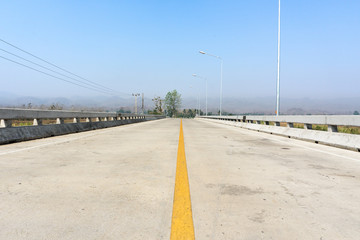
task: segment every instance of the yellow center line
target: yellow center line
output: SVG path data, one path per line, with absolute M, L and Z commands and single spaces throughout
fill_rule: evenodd
M 188 177 L 186 162 L 184 140 L 182 123 L 181 119 L 177 159 L 176 175 L 175 184 L 172 219 L 171 229 L 171 233 L 170 240 L 187 239 L 195 239 L 194 228 L 193 224 L 191 204 L 190 191 Z

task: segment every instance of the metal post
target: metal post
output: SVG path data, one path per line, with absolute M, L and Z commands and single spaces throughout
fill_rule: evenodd
M 221 58 L 221 74 L 220 89 L 220 117 L 222 114 L 222 93 L 223 77 L 223 61 Z
M 220 60 L 221 62 L 221 71 L 220 88 L 220 99 L 219 114 L 221 117 L 222 113 L 222 93 L 223 77 L 223 59 L 219 56 L 214 55 L 207 53 L 203 51 L 199 51 L 200 54 L 205 54 L 216 58 Z
M 207 96 L 208 98 L 207 94 L 208 96 L 208 88 L 207 83 L 207 79 L 205 79 L 206 83 L 206 117 L 208 114 L 208 101 Z
M 205 82 L 205 91 L 206 89 L 205 94 L 206 92 L 205 96 L 205 100 L 206 102 L 205 107 L 206 117 L 208 114 L 207 115 L 208 111 L 208 107 L 207 109 L 208 103 L 208 98 L 207 100 L 208 94 L 207 78 L 200 76 L 196 74 L 192 74 L 193 77 L 196 77 L 204 80 Z
M 278 50 L 277 67 L 277 86 L 276 103 L 276 116 L 280 115 L 279 114 L 280 108 L 279 104 L 280 106 L 279 100 L 280 102 L 280 0 L 279 1 L 278 19 Z
M 198 106 L 197 108 L 198 104 L 198 95 L 196 98 L 195 111 L 195 115 L 199 114 L 197 113 L 198 111 Z
M 198 93 L 198 108 L 199 116 L 201 116 L 201 112 L 200 101 L 200 93 Z
M 196 109 L 197 115 L 199 115 L 199 111 L 198 106 L 199 96 L 197 96 Z

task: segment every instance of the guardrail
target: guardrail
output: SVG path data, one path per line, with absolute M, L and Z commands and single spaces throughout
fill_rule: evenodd
M 17 109 L 9 108 L 0 108 L 0 144 L 34 139 L 65 134 L 91 130 L 102 128 L 111 127 L 127 124 L 164 118 L 166 116 L 158 115 L 148 115 L 126 114 L 118 114 L 114 112 L 80 112 L 56 110 Z
M 318 143 L 340 147 L 358 151 L 360 152 L 360 135 L 357 134 L 339 133 L 339 127 L 360 127 L 360 116 L 352 115 L 294 115 L 272 116 L 242 116 L 202 116 L 198 118 L 220 121 L 227 124 L 258 131 L 274 134 L 286 136 L 290 138 L 294 138 L 311 141 Z M 324 126 L 327 131 L 321 131 L 314 129 L 314 126 L 320 125 Z

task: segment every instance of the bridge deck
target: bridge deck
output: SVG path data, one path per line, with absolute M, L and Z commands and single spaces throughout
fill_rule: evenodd
M 180 119 L 165 119 L 26 142 L 0 146 L 0 239 L 169 239 L 170 234 Z M 196 239 L 360 239 L 360 153 L 270 135 L 199 120 L 183 120 L 186 158 L 188 170 L 193 217 Z

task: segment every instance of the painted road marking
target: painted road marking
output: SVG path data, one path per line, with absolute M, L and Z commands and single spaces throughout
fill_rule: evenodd
M 179 142 L 178 147 L 177 162 L 175 184 L 172 219 L 171 229 L 171 233 L 170 240 L 187 239 L 195 239 L 194 228 L 192 214 L 190 192 L 188 177 L 186 162 L 184 140 L 182 123 L 181 119 L 180 127 Z

